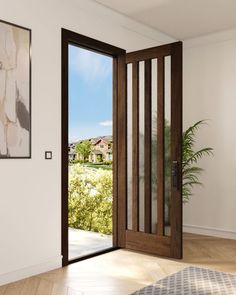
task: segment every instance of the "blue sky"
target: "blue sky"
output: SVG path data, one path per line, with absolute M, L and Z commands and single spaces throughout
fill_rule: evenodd
M 73 45 L 69 45 L 69 142 L 74 141 L 78 139 L 82 139 L 99 136 L 112 134 L 112 58 L 107 56 L 95 53 L 91 51 L 80 48 Z

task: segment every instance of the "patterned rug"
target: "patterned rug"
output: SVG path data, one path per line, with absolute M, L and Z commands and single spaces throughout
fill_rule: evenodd
M 155 284 L 148 286 L 140 290 L 133 293 L 132 295 L 212 295 L 210 294 L 219 295 L 236 295 L 236 276 L 231 274 L 209 270 L 209 269 L 200 268 L 191 266 L 184 269 L 176 273 L 156 282 Z

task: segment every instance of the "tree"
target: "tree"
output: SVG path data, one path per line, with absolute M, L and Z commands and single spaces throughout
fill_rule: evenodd
M 82 156 L 84 161 L 88 160 L 88 158 L 91 152 L 92 152 L 93 146 L 91 142 L 92 141 L 86 140 L 83 141 L 76 145 L 76 150 L 78 154 Z

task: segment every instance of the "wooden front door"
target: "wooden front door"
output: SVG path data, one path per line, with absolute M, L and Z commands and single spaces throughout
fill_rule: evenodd
M 117 78 L 118 92 L 118 116 L 117 120 L 118 130 L 118 144 L 117 151 L 119 156 L 117 186 L 118 229 L 117 244 L 121 247 L 174 258 L 182 258 L 182 158 L 182 58 L 182 42 L 174 43 L 129 53 L 119 57 L 117 62 L 118 72 Z

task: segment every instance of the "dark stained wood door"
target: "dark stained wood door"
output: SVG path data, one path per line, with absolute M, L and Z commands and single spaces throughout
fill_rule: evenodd
M 117 150 L 119 159 L 118 164 L 117 191 L 118 229 L 117 244 L 121 247 L 174 258 L 182 258 L 182 175 L 181 171 L 182 155 L 182 51 L 182 42 L 174 43 L 138 51 L 129 53 L 119 57 L 117 62 L 118 72 L 117 78 L 118 92 L 118 115 L 117 122 L 118 130 L 117 135 L 118 145 Z

